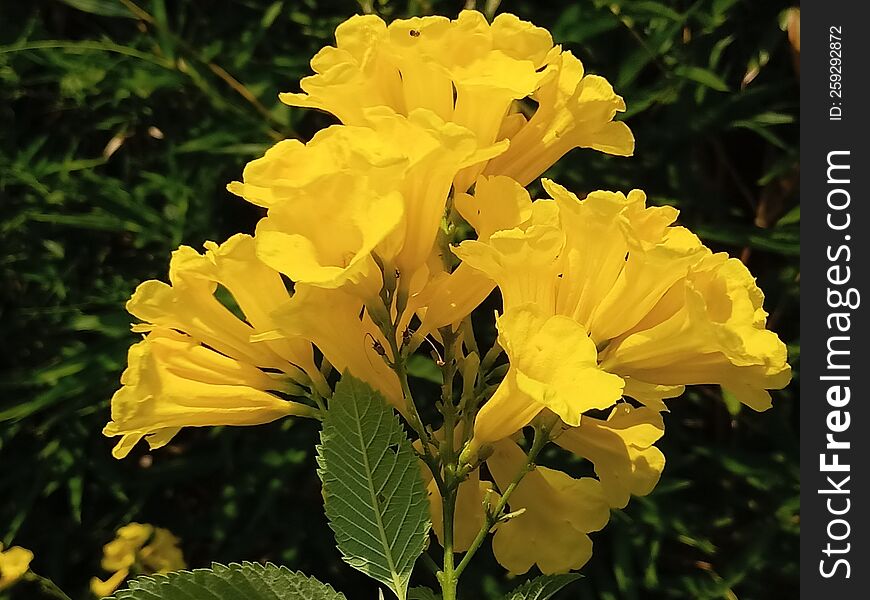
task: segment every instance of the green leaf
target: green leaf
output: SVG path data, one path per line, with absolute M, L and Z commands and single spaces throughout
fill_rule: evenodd
M 128 589 L 118 591 L 111 597 L 117 600 L 189 600 L 193 599 L 226 600 L 346 600 L 344 595 L 337 592 L 330 586 L 297 572 L 268 563 L 264 565 L 245 562 L 227 565 L 213 564 L 212 568 L 143 577 L 130 581 Z
M 581 575 L 574 573 L 554 575 L 546 575 L 540 576 L 527 582 L 510 592 L 504 598 L 504 600 L 548 600 L 568 585 L 580 579 Z
M 418 587 L 410 590 L 408 596 L 408 600 L 440 600 L 441 596 L 429 588 L 425 587 Z
M 443 377 L 441 369 L 435 363 L 432 359 L 418 354 L 411 355 L 407 362 L 407 371 L 409 375 L 440 385 L 442 384 Z
M 134 14 L 121 3 L 114 0 L 60 0 L 61 2 L 79 10 L 88 13 L 102 16 L 115 17 L 136 18 Z
M 732 417 L 736 417 L 741 411 L 742 405 L 735 395 L 722 388 L 722 398 L 729 413 Z
M 711 71 L 703 68 L 690 66 L 685 66 L 675 69 L 676 74 L 687 79 L 694 81 L 717 91 L 724 92 L 729 91 L 728 85 L 717 75 Z
M 347 563 L 392 589 L 400 600 L 407 598 L 408 584 L 415 561 L 423 551 L 430 526 L 428 501 L 414 452 L 402 426 L 381 395 L 359 380 L 345 374 L 337 386 L 324 420 L 318 452 L 319 475 L 322 481 L 326 513 L 336 537 L 338 547 Z

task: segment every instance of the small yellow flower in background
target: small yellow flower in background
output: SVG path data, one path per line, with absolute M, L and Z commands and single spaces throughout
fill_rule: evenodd
M 336 46 L 323 48 L 310 62 L 316 74 L 301 80 L 302 93 L 281 94 L 281 99 L 289 105 L 316 108 L 332 113 L 347 125 L 368 125 L 367 107 L 386 107 L 405 115 L 421 107 L 474 132 L 482 146 L 509 138 L 509 151 L 486 164 L 471 166 L 456 176 L 456 192 L 465 192 L 480 173 L 509 176 L 526 186 L 573 147 L 584 147 L 618 155 L 631 155 L 635 142 L 627 125 L 612 121 L 616 113 L 626 109 L 623 101 L 603 78 L 586 74 L 580 61 L 554 44 L 549 32 L 509 14 L 499 14 L 490 25 L 480 12 L 465 10 L 454 20 L 436 16 L 396 20 L 389 24 L 374 15 L 352 17 L 336 29 Z M 520 101 L 532 98 L 538 107 L 531 119 L 525 118 Z
M 112 594 L 129 576 L 171 572 L 186 568 L 182 553 L 178 546 L 179 540 L 167 530 L 147 524 L 131 523 L 118 529 L 115 538 L 104 546 L 101 566 L 104 570 L 115 573 L 104 581 L 96 577 L 91 579 L 90 587 L 93 594 L 101 598 Z
M 9 588 L 28 572 L 30 564 L 34 557 L 33 553 L 29 550 L 18 546 L 13 546 L 5 550 L 0 543 L 0 591 Z
M 141 284 L 127 306 L 129 312 L 147 322 L 133 327 L 147 336 L 129 349 L 128 366 L 121 378 L 123 386 L 112 398 L 112 419 L 102 431 L 107 436 L 122 436 L 112 453 L 119 458 L 126 456 L 139 440 L 145 438 L 153 449 L 167 444 L 183 426 L 257 425 L 290 415 L 311 416 L 313 409 L 303 404 L 286 400 L 270 392 L 291 392 L 297 384 L 326 386 L 314 364 L 310 341 L 287 339 L 252 343 L 251 338 L 258 329 L 273 330 L 272 312 L 291 298 L 279 274 L 255 259 L 252 237 L 238 234 L 220 246 L 208 242 L 205 256 L 184 245 L 174 253 L 170 265 L 170 285 L 155 280 Z M 242 321 L 214 295 L 219 284 L 229 292 L 248 321 Z

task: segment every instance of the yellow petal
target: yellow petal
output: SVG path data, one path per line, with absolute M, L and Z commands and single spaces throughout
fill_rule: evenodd
M 129 575 L 129 569 L 122 569 L 117 571 L 110 577 L 104 581 L 96 577 L 91 578 L 89 586 L 91 591 L 96 597 L 101 598 L 109 596 L 117 590 Z
M 533 397 L 520 390 L 516 380 L 516 370 L 512 369 L 507 374 L 490 399 L 488 399 L 475 418 L 474 435 L 470 445 L 473 449 L 507 438 L 530 423 L 546 406 L 538 401 Z
M 269 211 L 269 216 L 258 223 L 256 235 L 257 255 L 265 264 L 286 275 L 295 282 L 307 283 L 328 288 L 340 287 L 349 281 L 356 283 L 380 277 L 372 255 L 376 247 L 399 226 L 403 217 L 403 199 L 397 191 L 383 195 L 371 194 L 349 187 L 346 196 L 301 196 L 297 202 L 280 204 Z M 329 215 L 329 225 L 325 226 L 324 215 Z
M 256 258 L 253 253 L 253 240 L 248 236 L 238 235 L 219 246 L 211 242 L 206 243 L 206 254 L 200 254 L 192 248 L 183 246 L 173 253 L 170 263 L 170 285 L 154 280 L 141 283 L 127 304 L 127 311 L 149 324 L 137 330 L 144 331 L 157 326 L 183 331 L 195 339 L 228 356 L 257 366 L 280 370 L 295 378 L 300 376 L 299 369 L 304 369 L 312 377 L 317 377 L 310 353 L 310 346 L 301 341 L 289 346 L 278 344 L 253 344 L 250 340 L 255 331 L 251 324 L 262 327 L 271 326 L 268 315 L 290 297 L 279 275 Z M 228 305 L 217 298 L 218 284 L 231 292 L 232 299 L 245 313 L 246 321 L 241 320 Z M 251 292 L 252 286 L 257 286 L 258 293 Z
M 498 176 L 496 177 L 479 177 L 475 185 L 474 195 L 458 194 L 454 200 L 454 205 L 462 217 L 475 228 L 479 240 L 486 241 L 497 231 L 518 227 L 529 220 L 532 215 L 532 201 L 527 191 L 515 181 L 507 177 Z
M 182 553 L 179 547 L 179 539 L 167 530 L 159 527 L 154 529 L 154 535 L 148 544 L 140 550 L 139 557 L 142 565 L 148 573 L 166 573 L 187 568 Z
M 740 261 L 718 254 L 708 256 L 670 289 L 648 316 L 630 332 L 611 343 L 602 354 L 602 366 L 610 372 L 618 373 L 641 382 L 663 386 L 677 386 L 697 384 L 718 384 L 733 392 L 740 400 L 756 410 L 764 410 L 770 406 L 769 389 L 781 389 L 791 379 L 785 346 L 776 335 L 765 328 L 766 314 L 762 308 L 763 296 L 746 268 Z
M 511 179 L 503 177 L 480 177 L 476 183 L 474 195 L 458 194 L 454 200 L 454 205 L 460 213 L 477 231 L 479 240 L 486 241 L 496 231 L 518 227 L 532 217 L 532 203 L 527 191 Z M 417 304 L 424 312 L 418 334 L 425 335 L 441 327 L 460 321 L 472 312 L 493 290 L 495 283 L 488 275 L 466 263 L 462 263 L 451 273 L 433 279 L 421 292 Z
M 558 266 L 557 261 L 564 243 L 564 235 L 559 228 L 548 223 L 538 224 L 533 223 L 528 226 L 495 232 L 486 242 L 473 240 L 463 242 L 453 249 L 455 254 L 468 265 L 484 273 L 497 283 L 502 294 L 505 309 L 528 303 L 535 303 L 547 310 L 553 311 L 555 303 L 555 290 Z M 547 204 L 535 202 L 535 207 L 543 207 Z
M 582 63 L 569 52 L 551 52 L 548 56 L 549 63 L 541 78 L 541 84 L 534 96 L 538 103 L 537 110 L 528 122 L 512 137 L 508 151 L 490 162 L 484 170 L 484 174 L 502 174 L 514 178 L 522 185 L 527 185 L 569 151 L 576 147 L 590 148 L 617 155 L 629 156 L 633 153 L 634 139 L 626 125 L 612 122 L 616 113 L 625 110 L 625 104 L 606 80 L 598 76 L 584 74 Z
M 556 439 L 556 443 L 566 449 L 591 461 L 599 478 L 610 505 L 615 508 L 625 508 L 631 495 L 645 496 L 654 488 L 664 467 L 664 455 L 652 445 L 664 434 L 664 427 L 660 414 L 648 408 L 634 408 L 623 402 L 615 407 L 606 421 L 584 416 L 579 427 L 566 429 Z

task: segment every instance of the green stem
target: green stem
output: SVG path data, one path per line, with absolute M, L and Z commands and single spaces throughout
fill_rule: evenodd
M 458 573 L 454 565 L 453 536 L 453 526 L 457 491 L 455 487 L 448 490 L 447 494 L 443 499 L 443 529 L 444 547 L 443 568 L 439 578 L 441 584 L 443 600 L 456 600 L 457 594 Z
M 71 600 L 69 596 L 64 592 L 63 592 L 54 582 L 31 571 L 24 576 L 25 580 L 35 582 L 43 596 L 60 600 Z
M 480 547 L 492 528 L 502 516 L 510 497 L 525 475 L 534 469 L 534 462 L 537 456 L 549 440 L 549 434 L 554 424 L 549 424 L 544 426 L 535 428 L 534 440 L 523 465 L 503 493 L 494 510 L 487 512 L 485 521 L 463 558 L 455 569 L 454 576 L 458 579 L 476 552 Z
M 441 474 L 440 461 L 432 452 L 430 439 L 417 408 L 410 389 L 405 359 L 397 342 L 397 325 L 390 320 L 378 315 L 375 307 L 366 305 L 371 318 L 386 339 L 389 346 L 391 356 L 384 356 L 386 363 L 396 374 L 399 380 L 407 412 L 406 419 L 421 441 L 422 447 L 422 458 L 429 468 L 438 487 L 439 491 L 443 494 L 445 487 Z
M 458 465 L 454 445 L 454 432 L 456 424 L 456 407 L 453 401 L 453 383 L 456 371 L 455 348 L 456 336 L 448 330 L 442 330 L 442 338 L 444 342 L 444 363 L 442 367 L 443 378 L 441 403 L 444 416 L 444 436 L 442 464 L 444 464 L 445 490 L 442 497 L 443 525 L 443 567 L 440 578 L 443 600 L 456 600 L 458 578 L 455 572 L 454 539 L 454 525 L 456 501 L 460 480 L 457 476 Z
M 441 570 L 439 566 L 429 553 L 428 551 L 424 551 L 421 556 L 423 562 L 430 570 L 437 578 Z

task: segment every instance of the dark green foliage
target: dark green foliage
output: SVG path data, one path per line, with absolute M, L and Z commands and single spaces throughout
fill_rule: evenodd
M 325 114 L 286 108 L 275 99 L 279 91 L 295 90 L 313 52 L 330 42 L 334 26 L 361 8 L 351 1 L 142 0 L 138 18 L 119 0 L 34 0 L 2 3 L 0 11 L 0 506 L 0 538 L 35 550 L 34 568 L 82 599 L 90 576 L 99 574 L 100 551 L 117 526 L 135 519 L 166 527 L 180 536 L 191 568 L 217 561 L 270 560 L 316 576 L 355 598 L 375 598 L 374 587 L 342 563 L 324 516 L 313 456 L 317 433 L 313 422 L 183 432 L 171 446 L 152 454 L 140 448 L 121 463 L 109 457 L 110 442 L 99 435 L 132 339 L 122 304 L 141 280 L 165 276 L 169 253 L 180 243 L 195 245 L 252 229 L 260 213 L 223 190 L 246 163 L 279 138 L 306 137 L 333 120 Z M 622 159 L 576 150 L 548 174 L 578 193 L 600 188 L 645 189 L 653 202 L 677 205 L 683 222 L 713 246 L 745 259 L 766 293 L 772 325 L 790 345 L 793 366 L 798 367 L 798 66 L 780 22 L 786 1 L 714 0 L 507 1 L 499 8 L 552 29 L 555 38 L 582 59 L 588 71 L 605 75 L 628 102 L 627 118 L 638 140 L 635 158 Z M 715 388 L 700 389 L 671 404 L 663 447 L 669 462 L 654 495 L 632 501 L 595 540 L 595 555 L 565 596 L 608 600 L 739 597 L 743 600 L 797 597 L 798 485 L 797 386 L 775 394 L 774 409 L 766 413 L 730 412 Z M 462 580 L 469 598 L 497 598 L 522 582 L 507 580 L 486 551 Z M 379 0 L 370 3 L 385 17 L 430 13 L 455 15 L 463 1 Z M 431 370 L 420 364 L 411 385 L 431 393 Z M 411 585 L 437 586 L 421 569 Z M 553 452 L 542 460 L 565 463 L 566 456 Z

